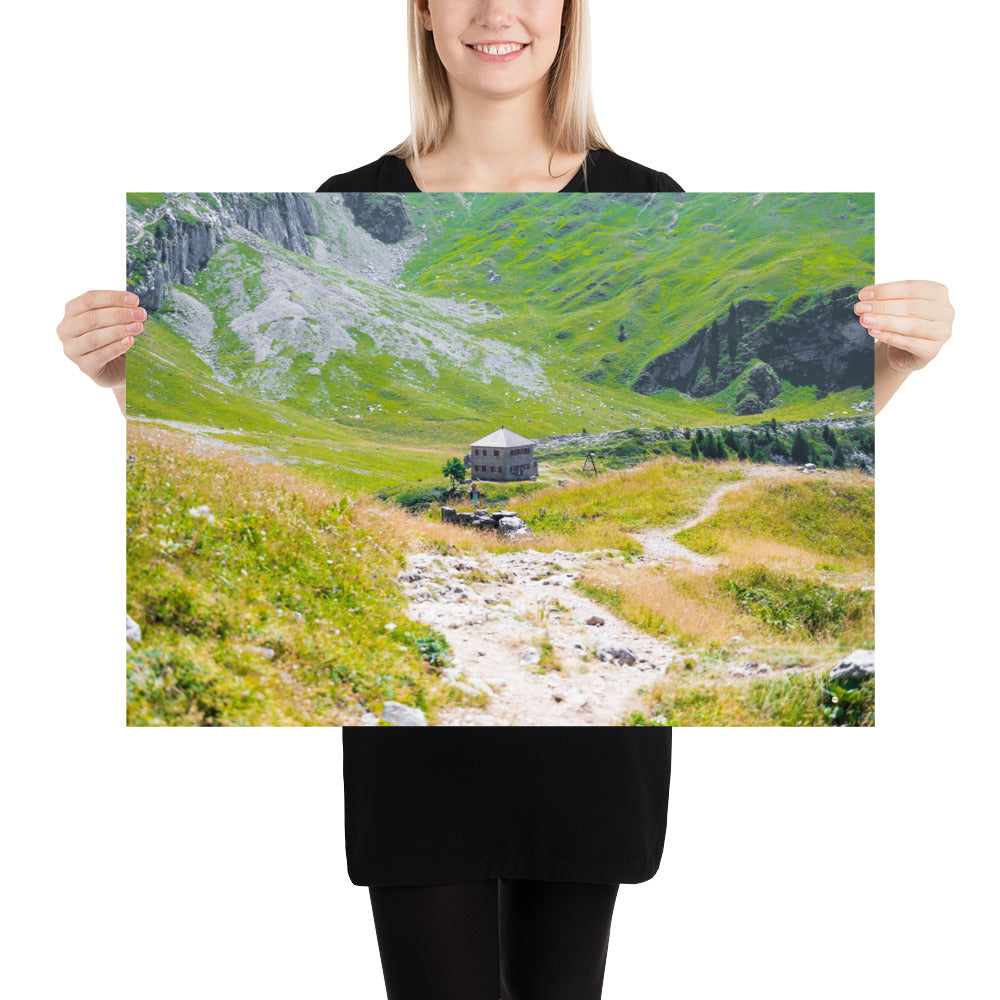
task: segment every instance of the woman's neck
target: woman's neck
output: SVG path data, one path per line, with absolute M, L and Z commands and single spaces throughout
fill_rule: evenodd
M 451 127 L 442 145 L 435 151 L 421 156 L 419 171 L 412 157 L 406 161 L 418 186 L 425 191 L 556 191 L 566 185 L 582 163 L 585 153 L 572 153 L 566 150 L 552 150 L 544 115 L 545 90 L 539 89 L 503 98 L 489 98 L 454 89 Z

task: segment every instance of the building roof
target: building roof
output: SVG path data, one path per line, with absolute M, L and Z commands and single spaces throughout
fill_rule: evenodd
M 469 446 L 494 447 L 511 447 L 535 443 L 534 440 L 526 438 L 510 430 L 501 428 L 474 442 Z

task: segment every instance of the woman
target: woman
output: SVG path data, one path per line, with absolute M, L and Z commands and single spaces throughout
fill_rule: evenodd
M 659 867 L 665 833 L 671 758 L 671 729 L 570 727 L 563 729 L 344 729 L 345 811 L 349 875 L 354 883 L 369 886 L 389 998 L 600 998 L 613 908 L 619 884 L 646 881 Z M 584 0 L 412 0 L 409 11 L 412 136 L 378 160 L 324 182 L 320 191 L 680 191 L 671 177 L 618 156 L 609 149 L 598 128 L 590 101 L 588 12 Z M 910 373 L 928 363 L 949 335 L 953 314 L 944 287 L 932 282 L 902 282 L 863 289 L 856 311 L 876 339 L 876 413 Z M 70 302 L 58 331 L 69 357 L 100 384 L 113 387 L 124 412 L 125 356 L 145 317 L 134 296 L 119 292 L 90 292 Z

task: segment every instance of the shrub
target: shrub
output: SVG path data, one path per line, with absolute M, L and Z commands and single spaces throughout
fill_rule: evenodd
M 799 628 L 812 637 L 818 637 L 835 634 L 846 626 L 857 627 L 861 625 L 872 606 L 872 593 L 855 589 L 839 589 L 824 583 L 800 579 L 790 574 L 775 572 L 759 566 L 733 573 L 719 582 L 721 590 L 733 598 L 742 609 L 761 621 L 774 632 L 783 633 Z

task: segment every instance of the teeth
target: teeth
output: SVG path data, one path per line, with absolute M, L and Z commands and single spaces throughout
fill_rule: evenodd
M 509 43 L 501 45 L 490 45 L 486 46 L 478 45 L 471 46 L 478 51 L 494 55 L 502 55 L 519 50 L 525 47 L 524 43 Z

